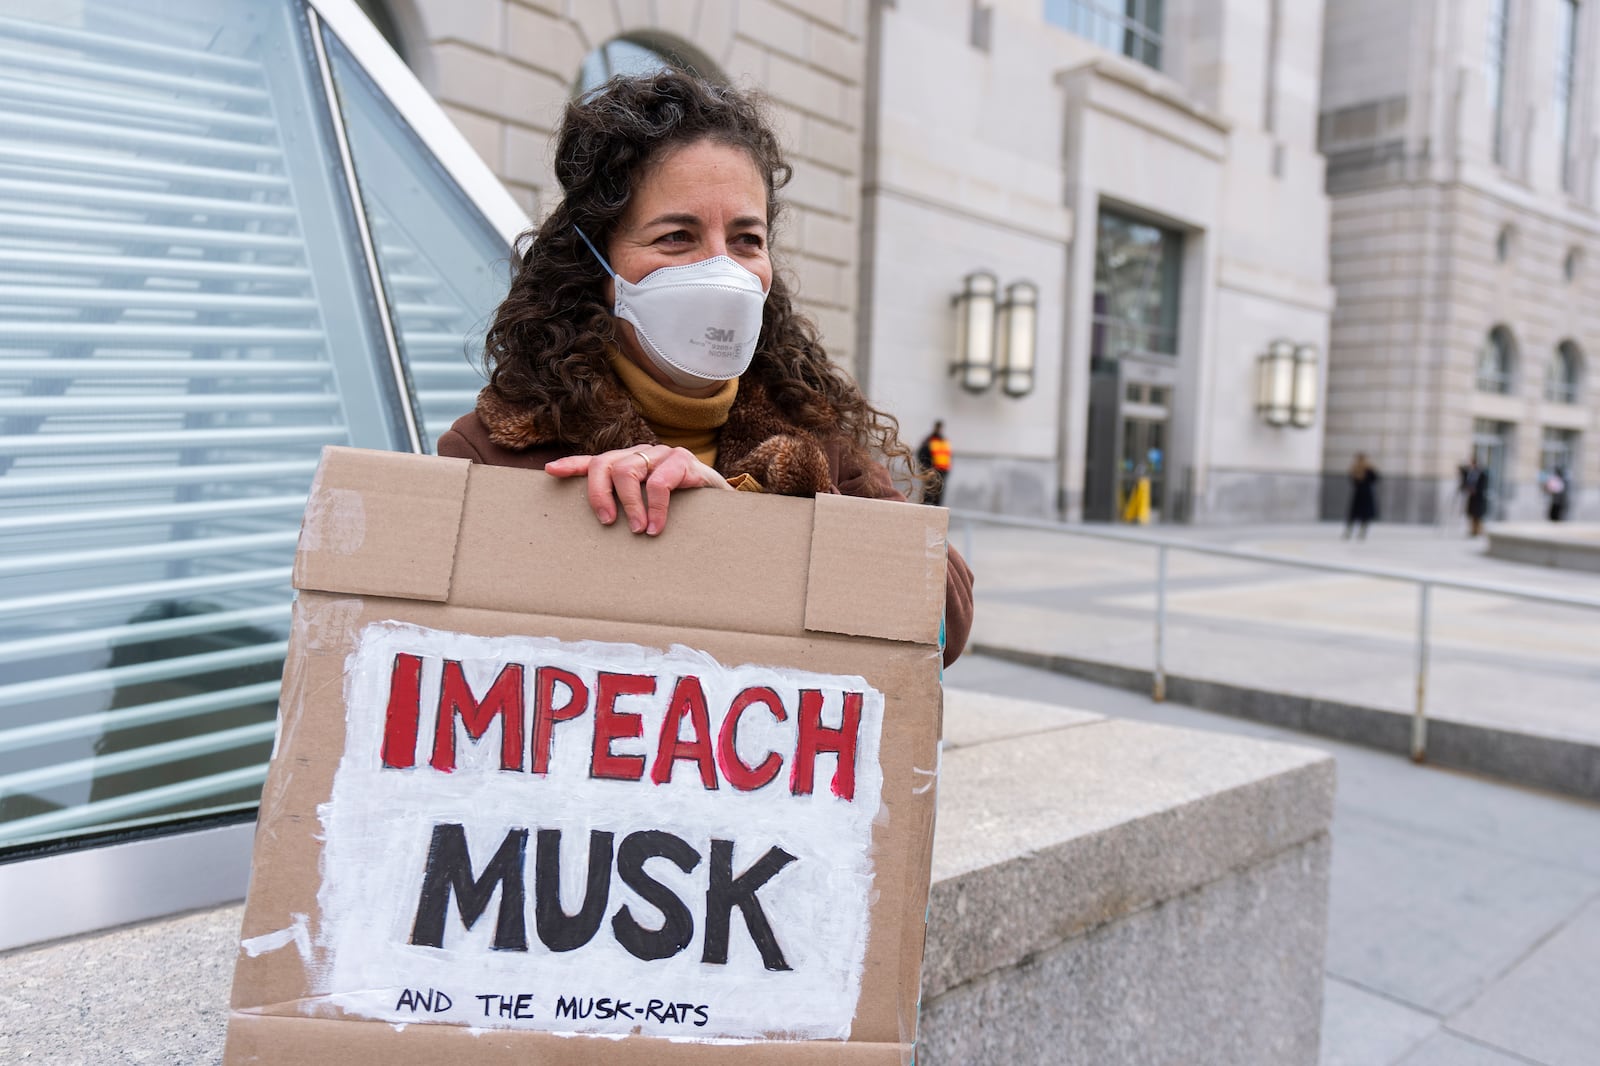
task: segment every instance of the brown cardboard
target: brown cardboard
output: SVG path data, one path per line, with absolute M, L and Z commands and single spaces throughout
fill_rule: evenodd
M 676 494 L 667 531 L 653 540 L 595 522 L 579 485 L 530 472 L 475 466 L 444 459 L 329 448 L 314 489 L 295 569 L 298 597 L 282 696 L 280 735 L 263 797 L 246 915 L 235 978 L 226 1062 L 441 1061 L 464 1054 L 488 1063 L 677 1062 L 910 1062 L 914 1043 L 931 843 L 940 704 L 938 630 L 944 584 L 944 511 L 839 497 L 806 500 L 706 492 Z M 872 893 L 866 895 L 869 931 L 848 1042 L 786 1039 L 705 1043 L 686 1030 L 674 1041 L 637 1029 L 624 1039 L 464 1024 L 393 1024 L 361 1017 L 314 992 L 328 956 L 318 895 L 326 855 L 320 806 L 330 799 L 345 744 L 347 666 L 369 624 L 392 621 L 468 639 L 533 637 L 668 649 L 680 644 L 731 668 L 739 664 L 862 678 L 882 696 L 881 795 L 871 826 Z M 297 915 L 304 915 L 302 951 L 290 942 Z M 352 533 L 352 513 L 364 516 L 360 537 Z

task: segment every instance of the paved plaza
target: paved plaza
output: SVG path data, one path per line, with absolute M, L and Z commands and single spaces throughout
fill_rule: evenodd
M 947 674 L 947 686 L 1080 708 L 1119 717 L 1289 741 L 1334 753 L 1338 769 L 1321 1066 L 1594 1066 L 1600 1062 L 1600 1017 L 1594 993 L 1600 986 L 1600 804 L 1530 790 L 1454 771 L 1414 766 L 1406 758 L 1179 706 L 978 655 L 960 660 Z
M 1169 558 L 1166 659 L 1169 674 L 1407 713 L 1414 709 L 1418 593 L 1414 583 L 1298 569 L 1174 551 Z M 1040 531 L 957 522 L 951 532 L 956 545 L 970 547 L 978 582 L 974 645 L 1074 658 L 1148 670 L 1153 664 L 1156 552 L 1150 547 Z M 1600 742 L 1600 611 L 1443 589 L 1433 592 L 1427 712 L 1432 717 L 1561 739 Z M 1337 524 L 1274 527 L 1151 527 L 1160 536 L 1303 559 L 1404 571 L 1432 578 L 1480 581 L 1600 599 L 1600 574 L 1556 570 L 1487 558 L 1484 539 L 1469 540 L 1454 525 L 1435 527 L 1374 525 L 1366 541 L 1343 540 Z

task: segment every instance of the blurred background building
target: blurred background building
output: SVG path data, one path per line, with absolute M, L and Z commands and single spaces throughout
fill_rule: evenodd
M 1547 504 L 1540 486 L 1556 466 L 1566 468 L 1578 518 L 1600 516 L 1600 457 L 1594 446 L 1600 402 L 1588 370 L 1600 336 L 1599 91 L 1595 72 L 1596 4 L 1565 0 L 1329 0 L 1319 141 L 1328 161 L 1328 188 L 1333 206 L 1332 275 L 1338 292 L 1328 382 L 1327 431 L 1332 511 L 1343 488 L 1339 471 L 1354 451 L 1365 450 L 1383 472 L 1387 518 L 1429 522 L 1451 508 L 1459 466 L 1475 455 L 1490 472 L 1493 517 L 1534 518 Z
M 658 3 L 362 0 L 477 149 L 535 215 L 552 195 L 548 140 L 571 93 L 612 73 L 672 63 L 769 93 L 797 165 L 783 245 L 826 342 L 914 440 L 942 417 L 959 458 L 946 503 L 1043 516 L 1111 518 L 1137 475 L 1148 475 L 1158 518 L 1203 521 L 1315 518 L 1322 462 L 1320 417 L 1265 419 L 1259 411 L 1263 357 L 1276 341 L 1318 374 L 1325 365 L 1329 310 L 1327 208 L 1315 139 L 1322 26 L 1321 3 L 1250 0 L 954 0 L 909 4 L 855 0 L 787 5 L 761 0 Z M 1321 388 L 1314 376 L 1302 391 L 1312 405 Z

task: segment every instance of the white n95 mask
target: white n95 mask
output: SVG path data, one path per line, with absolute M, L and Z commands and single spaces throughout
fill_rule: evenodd
M 580 228 L 576 231 L 615 282 L 614 316 L 631 323 L 647 357 L 675 383 L 688 389 L 739 377 L 751 363 L 760 332 L 766 295 L 759 277 L 724 254 L 690 264 L 659 268 L 633 284 L 618 276 Z

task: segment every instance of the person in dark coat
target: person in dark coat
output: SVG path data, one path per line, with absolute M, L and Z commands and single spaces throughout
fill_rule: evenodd
M 1482 522 L 1488 511 L 1489 474 L 1474 457 L 1467 466 L 1461 468 L 1461 479 L 1460 488 L 1465 498 L 1465 509 L 1469 522 L 1469 536 L 1476 537 L 1482 533 Z
M 1544 487 L 1549 497 L 1548 517 L 1551 522 L 1558 522 L 1564 520 L 1568 508 L 1570 484 L 1565 468 L 1558 464 L 1546 480 Z
M 791 175 L 778 138 L 754 97 L 678 70 L 617 79 L 566 106 L 555 150 L 555 171 L 564 195 L 534 232 L 519 241 L 510 290 L 487 332 L 485 358 L 490 380 L 475 403 L 438 441 L 438 454 L 587 481 L 587 503 L 602 524 L 621 521 L 642 538 L 659 535 L 666 526 L 670 499 L 688 491 L 739 491 L 806 497 L 829 493 L 902 501 L 884 461 L 910 468 L 915 458 L 899 438 L 895 420 L 869 403 L 853 380 L 825 352 L 816 325 L 800 311 L 782 271 L 775 270 L 769 240 L 781 206 L 778 191 Z M 947 548 L 944 663 L 951 664 L 963 649 L 972 623 L 972 572 L 955 550 Z M 716 545 L 706 546 L 707 580 L 715 580 Z
M 1378 510 L 1376 496 L 1376 486 L 1380 478 L 1378 471 L 1369 462 L 1365 453 L 1357 453 L 1349 471 L 1351 494 L 1343 537 L 1348 540 L 1354 528 L 1359 528 L 1359 539 L 1365 539 L 1368 524 L 1378 518 Z
M 921 442 L 916 452 L 916 459 L 919 474 L 924 477 L 922 503 L 934 506 L 941 506 L 946 482 L 951 466 L 951 451 L 948 439 L 944 436 L 942 419 L 934 422 L 931 433 Z

